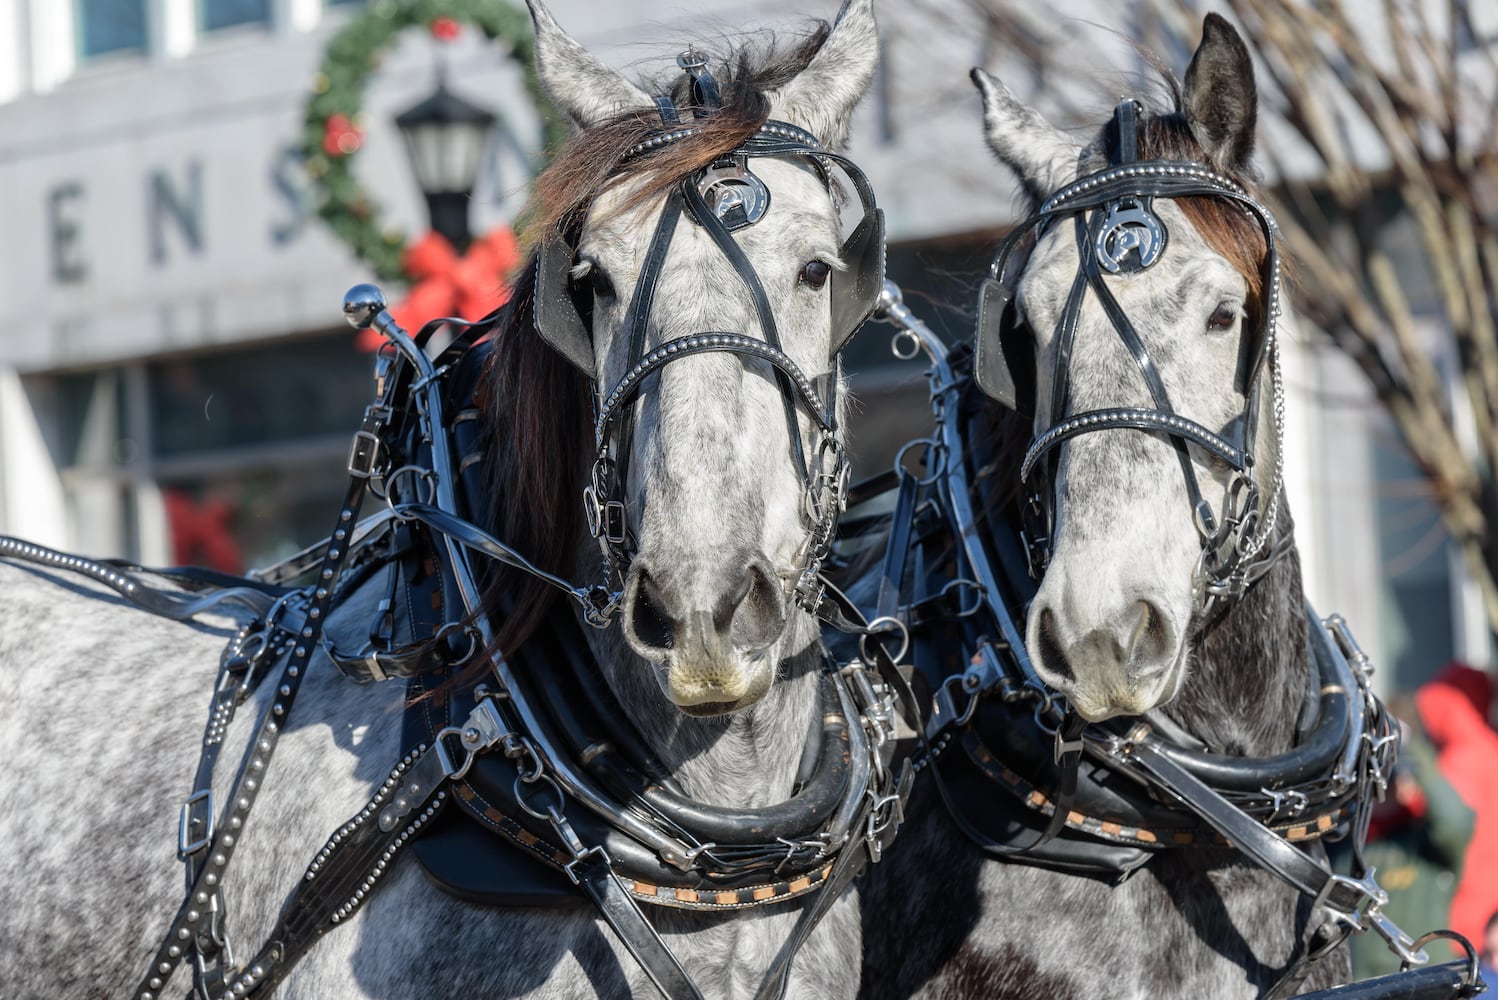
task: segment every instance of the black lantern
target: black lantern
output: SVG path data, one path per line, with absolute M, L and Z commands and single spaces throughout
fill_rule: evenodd
M 416 176 L 427 202 L 432 229 L 446 238 L 460 254 L 465 251 L 471 239 L 468 216 L 469 203 L 490 132 L 498 121 L 495 115 L 451 93 L 440 77 L 435 93 L 395 118 L 395 122 L 405 138 Z

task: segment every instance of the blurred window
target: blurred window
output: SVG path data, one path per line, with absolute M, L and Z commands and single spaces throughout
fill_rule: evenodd
M 200 25 L 202 31 L 211 31 L 248 24 L 268 24 L 270 19 L 270 0 L 200 0 Z
M 76 0 L 79 54 L 82 60 L 117 52 L 144 51 L 147 37 L 145 0 Z
M 351 434 L 372 391 L 370 356 L 355 351 L 351 339 L 340 334 L 266 345 L 255 345 L 224 352 L 182 355 L 147 364 L 152 455 L 159 460 L 220 450 L 275 445 L 329 435 L 341 438 Z
M 50 447 L 63 481 L 71 544 L 81 551 L 141 559 L 143 545 L 154 562 L 165 544 L 167 561 L 196 563 L 231 572 L 277 561 L 326 534 L 348 481 L 345 465 L 350 436 L 372 394 L 371 356 L 358 351 L 347 331 L 131 363 L 125 366 L 28 379 L 28 393 L 42 413 Z

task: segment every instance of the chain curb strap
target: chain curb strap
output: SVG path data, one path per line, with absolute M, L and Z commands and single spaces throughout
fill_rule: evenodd
M 261 719 L 252 743 L 254 751 L 248 766 L 238 775 L 228 799 L 229 808 L 217 817 L 218 830 L 210 837 L 207 833 L 179 846 L 197 848 L 187 854 L 188 866 L 201 865 L 148 970 L 131 996 L 139 1000 L 158 1000 L 165 983 L 188 953 L 196 957 L 195 990 L 203 998 L 220 996 L 227 961 L 232 961 L 227 944 L 220 948 L 215 942 L 215 928 L 220 927 L 221 913 L 217 906 L 220 878 L 234 852 L 241 831 L 305 673 L 332 598 L 334 584 L 347 553 L 350 533 L 378 456 L 379 435 L 391 411 L 380 401 L 366 408 L 360 429 L 354 437 L 349 460 L 350 480 L 301 630 L 281 675 L 275 697 Z M 189 799 L 183 815 L 190 821 L 195 803 L 203 789 L 200 784 Z M 212 711 L 217 714 L 221 700 L 215 696 Z M 191 860 L 206 851 L 202 862 Z M 215 729 L 212 715 L 208 730 Z M 187 838 L 179 831 L 179 842 Z

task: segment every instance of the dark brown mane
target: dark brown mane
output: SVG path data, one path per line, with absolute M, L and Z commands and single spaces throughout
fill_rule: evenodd
M 583 520 L 579 503 L 585 466 L 592 450 L 590 388 L 586 378 L 540 338 L 535 329 L 534 308 L 536 265 L 534 254 L 516 279 L 511 298 L 499 314 L 481 402 L 489 418 L 490 529 L 541 569 L 570 579 L 569 551 Z M 558 591 L 529 574 L 495 564 L 497 571 L 487 582 L 485 607 L 499 624 L 493 639 L 497 650 L 516 650 L 541 623 Z
M 498 315 L 484 391 L 491 436 L 491 525 L 494 533 L 543 569 L 569 579 L 574 575 L 574 546 L 584 525 L 580 497 L 593 445 L 591 388 L 586 378 L 541 340 L 534 327 L 536 263 L 533 255 L 513 286 L 511 299 Z M 527 234 L 532 245 L 552 227 L 575 232 L 596 195 L 619 178 L 644 178 L 628 205 L 642 204 L 744 142 L 767 119 L 771 102 L 766 94 L 801 73 L 826 38 L 829 27 L 821 22 L 789 52 L 779 52 L 773 35 L 763 35 L 759 44 L 744 44 L 713 66 L 723 97 L 723 107 L 709 117 L 691 120 L 695 135 L 621 164 L 626 150 L 663 128 L 654 111 L 634 110 L 582 130 L 555 154 L 550 166 L 536 179 L 525 215 Z M 485 606 L 499 623 L 493 642 L 498 650 L 516 650 L 541 624 L 559 592 L 526 573 L 500 567 L 487 583 Z M 684 73 L 672 85 L 653 92 L 670 92 L 680 108 L 690 102 Z

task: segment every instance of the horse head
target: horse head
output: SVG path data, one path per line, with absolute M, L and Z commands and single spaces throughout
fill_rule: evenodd
M 851 112 L 872 79 L 878 48 L 870 0 L 847 0 L 836 22 L 791 53 L 766 60 L 741 52 L 724 62 L 690 49 L 677 58 L 681 73 L 657 89 L 643 90 L 606 67 L 567 35 L 538 1 L 532 3 L 540 81 L 577 133 L 537 186 L 546 232 L 536 299 L 538 331 L 592 380 L 597 418 L 585 504 L 607 571 L 619 589 L 622 634 L 632 650 L 653 665 L 662 691 L 684 712 L 705 717 L 745 708 L 765 695 L 782 660 L 816 639 L 808 616 L 795 628 L 797 587 L 825 550 L 846 464 L 839 426 L 842 384 L 837 358 L 841 344 L 871 309 L 882 273 L 882 229 L 861 175 L 856 180 L 876 238 L 843 237 L 833 155 L 846 136 Z
M 1033 414 L 1033 437 L 1024 462 L 1028 539 L 1042 583 L 1030 609 L 1026 640 L 1036 672 L 1088 720 L 1144 713 L 1175 698 L 1189 672 L 1194 644 L 1203 627 L 1280 550 L 1272 542 L 1280 500 L 1278 463 L 1280 403 L 1272 359 L 1278 283 L 1272 220 L 1249 191 L 1257 100 L 1250 56 L 1234 28 L 1211 14 L 1172 109 L 1155 114 L 1128 100 L 1092 142 L 1081 146 L 978 69 L 973 76 L 984 98 L 987 141 L 1002 161 L 1016 172 L 1041 208 L 1022 228 L 1035 240 L 1012 290 L 1007 317 L 981 333 L 1005 400 Z M 1005 281 L 1006 242 L 994 281 Z

